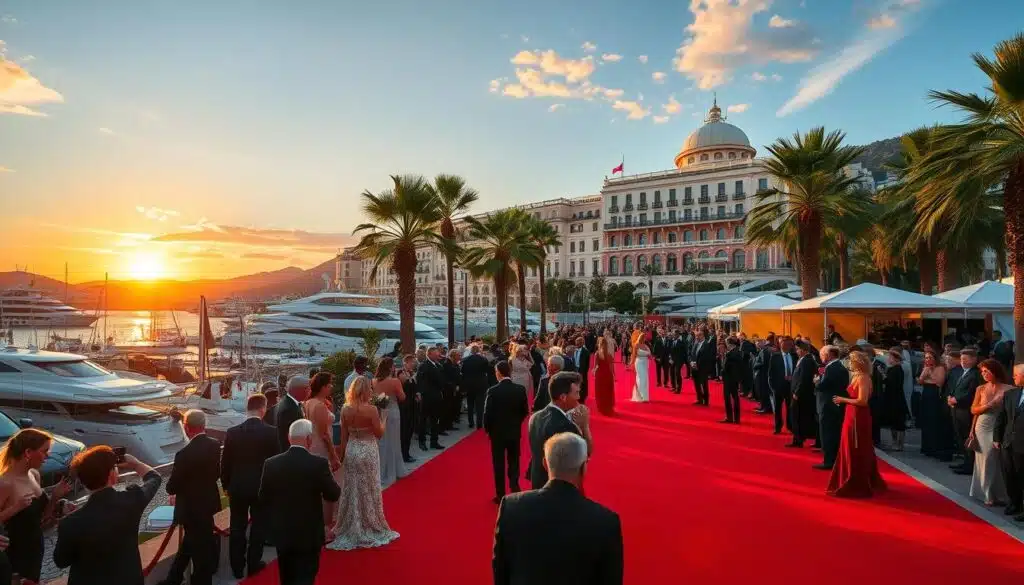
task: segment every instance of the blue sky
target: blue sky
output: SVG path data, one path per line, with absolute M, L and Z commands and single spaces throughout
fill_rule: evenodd
M 461 173 L 481 194 L 480 210 L 526 201 L 598 193 L 603 176 L 625 155 L 627 173 L 667 169 L 687 134 L 701 122 L 714 92 L 759 150 L 778 136 L 822 124 L 846 130 L 852 143 L 866 143 L 922 125 L 951 119 L 952 112 L 933 109 L 924 96 L 930 88 L 981 91 L 985 83 L 968 58 L 973 50 L 987 53 L 1024 23 L 1024 4 L 1018 0 L 930 0 L 762 0 L 591 2 L 493 1 L 258 2 L 6 0 L 0 7 L 0 34 L 5 60 L 0 70 L 0 168 L 0 193 L 19 245 L 0 249 L 0 270 L 19 264 L 61 265 L 69 254 L 86 271 L 119 270 L 159 253 L 166 274 L 223 275 L 320 260 L 359 222 L 358 193 L 385 188 L 388 173 Z

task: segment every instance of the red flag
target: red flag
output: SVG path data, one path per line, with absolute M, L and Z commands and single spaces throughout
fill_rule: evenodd
M 619 163 L 621 164 L 617 166 L 612 169 L 612 174 L 619 173 L 623 173 L 624 169 L 624 163 Z

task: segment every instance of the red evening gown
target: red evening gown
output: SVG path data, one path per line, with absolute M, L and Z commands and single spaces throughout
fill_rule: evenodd
M 842 497 L 860 498 L 869 497 L 875 492 L 884 491 L 887 487 L 879 472 L 872 437 L 872 418 L 869 406 L 855 406 L 847 404 L 845 408 L 845 415 L 842 430 L 840 447 L 827 490 L 827 494 Z M 850 398 L 856 399 L 858 390 L 852 383 L 848 388 Z
M 594 387 L 597 409 L 602 415 L 610 416 L 614 414 L 614 405 L 615 401 L 614 390 L 613 357 L 610 355 L 603 359 L 597 354 L 595 354 L 596 364 L 597 364 L 594 382 Z

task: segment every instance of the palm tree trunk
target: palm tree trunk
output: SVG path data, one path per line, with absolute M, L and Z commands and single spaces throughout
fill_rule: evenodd
M 448 345 L 453 347 L 455 339 L 455 302 L 454 268 L 452 259 L 446 256 L 447 287 L 448 301 Z
M 882 286 L 888 286 L 889 274 L 887 270 L 879 269 L 880 278 Z
M 540 333 L 546 333 L 546 298 L 545 277 L 546 257 L 542 257 L 541 260 L 542 260 L 538 270 L 539 274 L 540 308 Z
M 508 339 L 507 321 L 508 303 L 508 295 L 506 277 L 503 273 L 494 275 L 494 282 L 496 297 L 497 314 L 496 333 L 496 342 L 503 345 Z
M 1014 282 L 1015 363 L 1024 362 L 1024 158 L 1019 158 L 1015 166 L 1008 175 L 1004 188 L 1004 204 L 1007 239 L 1006 247 Z
M 526 267 L 521 263 L 517 264 L 520 313 L 520 332 L 524 334 L 527 330 L 526 289 Z
M 412 252 L 412 260 L 402 257 L 408 255 L 398 251 L 396 255 L 394 266 L 398 288 L 397 300 L 400 318 L 400 339 L 403 351 L 410 352 L 416 347 L 415 332 L 415 316 L 416 290 L 415 271 L 416 265 L 415 252 Z M 376 356 L 366 356 L 371 359 Z
M 952 254 L 947 249 L 940 249 L 936 255 L 936 266 L 938 278 L 938 292 L 945 292 L 957 288 L 958 284 L 959 267 Z
M 844 234 L 840 234 L 837 242 L 839 250 L 838 251 L 840 289 L 845 289 L 852 286 L 852 279 L 850 269 L 849 248 L 849 244 Z
M 801 287 L 803 300 L 814 298 L 819 288 L 820 268 L 820 252 L 822 228 L 821 219 L 815 216 L 802 225 L 798 236 L 800 240 L 797 252 L 802 278 Z
M 920 243 L 917 249 L 917 257 L 919 269 L 920 285 L 920 293 L 926 295 L 931 295 L 935 280 L 936 264 L 935 254 L 927 243 Z

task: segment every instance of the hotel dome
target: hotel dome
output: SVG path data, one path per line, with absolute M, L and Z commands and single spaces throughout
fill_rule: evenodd
M 679 169 L 702 164 L 725 161 L 751 159 L 757 151 L 752 147 L 746 134 L 736 126 L 725 122 L 716 99 L 703 125 L 688 136 L 674 160 L 675 166 Z

